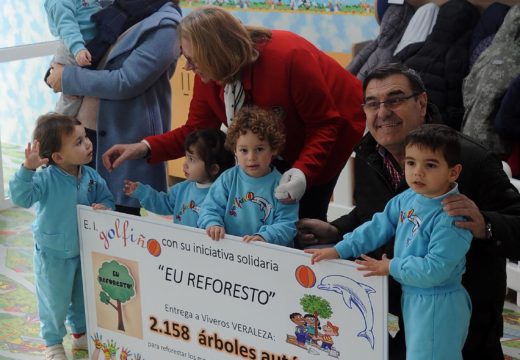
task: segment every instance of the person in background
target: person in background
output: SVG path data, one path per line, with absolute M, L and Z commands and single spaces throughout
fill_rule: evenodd
M 147 184 L 160 191 L 167 191 L 166 174 L 166 164 L 162 163 L 151 166 L 143 159 L 128 162 L 115 171 L 109 172 L 102 166 L 101 155 L 114 144 L 121 142 L 132 142 L 147 136 L 161 134 L 171 128 L 171 92 L 170 79 L 174 72 L 180 51 L 176 38 L 177 26 L 181 19 L 181 12 L 177 1 L 164 0 L 158 1 L 133 0 L 132 13 L 126 13 L 125 30 L 111 48 L 96 71 L 76 66 L 65 66 L 54 63 L 47 81 L 55 90 L 70 95 L 85 96 L 77 117 L 89 131 L 91 140 L 97 143 L 95 151 L 97 170 L 106 181 L 115 198 L 117 211 L 139 215 L 140 207 L 138 200 L 126 196 L 123 191 L 125 179 L 132 177 L 135 181 Z
M 72 349 L 87 349 L 88 339 L 86 333 L 86 326 L 76 211 L 76 204 L 91 206 L 95 209 L 114 209 L 113 198 L 105 182 L 93 168 L 84 165 L 91 161 L 93 152 L 92 145 L 85 134 L 85 130 L 78 120 L 72 117 L 54 113 L 41 116 L 38 120 L 33 135 L 33 144 L 29 143 L 25 151 L 25 161 L 9 182 L 10 197 L 14 204 L 26 208 L 36 204 L 36 219 L 33 225 L 33 235 L 35 243 L 33 259 L 38 310 L 40 321 L 40 334 L 46 346 L 44 359 L 53 360 L 67 360 L 62 343 L 66 334 L 65 321 L 69 322 L 72 332 Z M 35 170 L 41 166 L 45 167 L 40 171 Z
M 279 118 L 274 112 L 254 107 L 244 107 L 236 113 L 226 139 L 226 147 L 235 154 L 237 165 L 223 173 L 211 187 L 202 207 L 197 227 L 205 229 L 209 237 L 216 241 L 222 239 L 226 233 L 242 237 L 245 242 L 262 241 L 282 245 L 292 245 L 296 232 L 295 225 L 298 219 L 298 204 L 284 204 L 273 196 L 274 190 L 281 180 L 281 173 L 271 165 L 273 159 L 282 151 L 285 141 L 284 128 Z
M 147 137 L 141 142 L 115 145 L 103 154 L 104 164 L 109 171 L 114 171 L 128 160 L 147 158 L 152 163 L 178 158 L 184 155 L 183 143 L 186 136 L 194 130 L 204 128 L 220 128 L 223 124 L 229 127 L 232 123 L 236 111 L 245 105 L 254 105 L 277 112 L 282 118 L 288 135 L 285 148 L 273 165 L 284 174 L 275 192 L 277 198 L 286 202 L 300 201 L 300 216 L 314 217 L 325 220 L 329 202 L 339 174 L 349 158 L 353 146 L 360 138 L 365 128 L 365 121 L 360 105 L 362 96 L 360 82 L 337 62 L 303 38 L 290 32 L 243 25 L 239 20 L 223 9 L 212 6 L 205 6 L 193 10 L 179 23 L 178 32 L 183 54 L 187 61 L 186 69 L 195 72 L 193 95 L 186 124 L 170 132 L 157 136 Z
M 304 251 L 312 254 L 311 263 L 326 259 L 361 257 L 358 269 L 366 272 L 365 276 L 383 276 L 390 275 L 402 285 L 402 310 L 406 332 L 406 358 L 417 360 L 425 359 L 461 360 L 463 346 L 467 335 L 471 311 L 471 303 L 468 293 L 461 284 L 462 275 L 465 269 L 465 256 L 470 246 L 472 236 L 469 230 L 455 226 L 452 218 L 443 210 L 442 201 L 447 196 L 459 193 L 456 181 L 461 171 L 459 138 L 456 131 L 444 125 L 426 124 L 410 132 L 405 139 L 405 178 L 409 189 L 393 197 L 381 212 L 376 213 L 371 219 L 344 236 L 342 240 L 332 248 L 308 249 Z M 380 261 L 363 254 L 377 249 L 395 237 L 394 257 L 390 260 L 384 254 Z M 464 219 L 454 218 L 458 222 Z
M 49 27 L 52 35 L 59 37 L 61 41 L 57 48 L 52 62 L 55 62 L 66 65 L 77 65 L 83 67 L 90 66 L 92 59 L 91 54 L 86 47 L 86 43 L 94 38 L 97 33 L 96 23 L 90 17 L 102 9 L 99 0 L 45 0 L 44 5 L 48 20 Z M 82 97 L 72 96 L 62 94 L 59 99 L 56 105 L 56 112 L 67 115 L 76 116 L 80 107 L 82 101 Z M 50 73 L 50 68 L 45 77 L 46 79 Z
M 192 132 L 186 139 L 185 144 L 186 153 L 183 169 L 186 180 L 175 185 L 166 193 L 155 190 L 151 186 L 128 180 L 125 181 L 124 190 L 126 195 L 138 199 L 145 209 L 161 215 L 173 215 L 173 223 L 196 227 L 202 205 L 211 185 L 221 173 L 234 165 L 234 155 L 224 147 L 226 137 L 224 133 L 217 129 L 205 129 Z
M 500 341 L 503 325 L 502 315 L 506 284 L 506 258 L 517 261 L 520 257 L 520 196 L 503 171 L 501 162 L 488 150 L 470 138 L 460 134 L 462 172 L 458 180 L 460 194 L 447 196 L 443 201 L 444 210 L 451 216 L 462 216 L 466 220 L 455 222 L 457 226 L 468 229 L 472 232 L 473 238 L 466 260 L 466 271 L 463 275 L 462 283 L 470 295 L 473 307 L 468 334 L 463 351 L 463 357 L 467 360 L 481 359 L 504 360 Z M 298 225 L 300 242 L 307 246 L 335 244 L 346 234 L 372 218 L 375 213 L 383 210 L 389 199 L 409 188 L 403 179 L 404 159 L 404 139 L 409 132 L 425 123 L 437 122 L 438 115 L 434 107 L 429 104 L 422 80 L 415 71 L 398 64 L 387 64 L 373 71 L 364 81 L 364 108 L 367 119 L 368 132 L 356 147 L 354 199 L 357 205 L 351 212 L 330 223 L 314 219 L 301 219 Z M 389 349 L 390 359 L 405 359 L 405 351 L 400 301 L 401 291 L 399 284 L 389 278 L 389 312 L 399 317 L 401 329 L 394 338 L 389 338 Z M 393 258 L 393 240 L 371 255 L 379 259 L 383 253 Z

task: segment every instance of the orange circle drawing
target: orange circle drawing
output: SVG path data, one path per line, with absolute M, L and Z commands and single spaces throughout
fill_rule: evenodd
M 309 267 L 305 265 L 301 265 L 297 267 L 295 271 L 295 275 L 296 279 L 301 286 L 305 288 L 311 288 L 315 285 L 316 281 L 316 276 L 312 269 Z
M 161 253 L 161 247 L 158 241 L 154 239 L 149 239 L 147 242 L 147 248 L 150 254 L 156 257 L 160 255 Z

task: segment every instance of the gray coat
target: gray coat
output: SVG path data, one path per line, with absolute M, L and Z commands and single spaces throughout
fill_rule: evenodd
M 118 205 L 136 207 L 140 206 L 138 201 L 123 194 L 123 180 L 128 179 L 148 184 L 160 191 L 166 191 L 166 163 L 150 165 L 144 159 L 128 161 L 110 173 L 102 166 L 101 155 L 114 144 L 139 142 L 146 136 L 161 134 L 170 130 L 171 118 L 171 96 L 170 79 L 174 72 L 180 49 L 176 39 L 176 27 L 181 19 L 181 14 L 168 2 L 155 13 L 134 26 L 114 47 L 109 53 L 104 70 L 90 70 L 74 66 L 65 66 L 62 77 L 62 86 L 64 94 L 98 97 L 100 101 L 97 119 L 97 148 L 96 152 L 97 170 L 106 181 Z
M 464 80 L 463 87 L 463 96 L 465 109 L 462 132 L 474 138 L 500 156 L 506 155 L 510 152 L 509 144 L 498 135 L 494 127 L 494 119 L 500 105 L 500 101 L 515 78 L 520 75 L 520 43 L 518 36 L 520 25 L 520 5 L 517 4 L 510 9 L 490 46 L 478 57 L 469 74 Z

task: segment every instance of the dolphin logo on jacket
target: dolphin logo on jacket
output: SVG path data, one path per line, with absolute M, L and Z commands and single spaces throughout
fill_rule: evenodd
M 251 201 L 259 206 L 261 211 L 263 212 L 263 217 L 262 221 L 265 225 L 265 223 L 270 214 L 272 210 L 272 204 L 270 203 L 265 199 L 261 197 L 255 196 Z
M 415 236 L 418 230 L 419 230 L 422 223 L 422 222 L 421 218 L 417 215 L 414 214 L 414 209 L 412 209 L 408 211 L 406 216 L 409 221 L 413 224 L 412 232 L 412 236 Z
M 376 292 L 374 289 L 366 284 L 360 283 L 346 276 L 334 275 L 330 275 L 323 278 L 318 286 L 318 289 L 328 291 L 332 291 L 342 295 L 345 305 L 350 309 L 352 309 L 352 303 L 356 306 L 363 318 L 365 323 L 365 328 L 356 335 L 365 338 L 369 343 L 372 349 L 374 349 L 374 336 L 373 332 L 374 320 L 374 316 L 372 304 L 369 295 Z

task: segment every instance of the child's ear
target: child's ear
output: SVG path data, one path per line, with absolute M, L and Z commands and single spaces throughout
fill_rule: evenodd
M 455 182 L 458 178 L 462 170 L 462 166 L 461 164 L 457 164 L 450 168 L 449 169 L 449 176 L 450 182 Z
M 51 157 L 55 164 L 61 164 L 63 162 L 63 158 L 61 154 L 59 152 L 55 152 L 53 153 L 52 153 Z
M 220 170 L 220 166 L 217 164 L 212 164 L 210 167 L 209 171 L 209 175 L 212 177 L 214 177 L 218 174 Z

